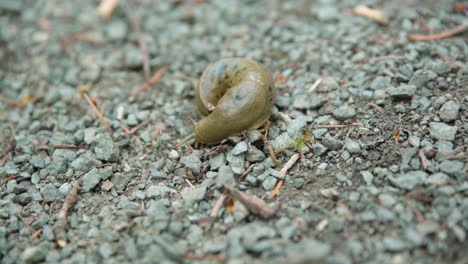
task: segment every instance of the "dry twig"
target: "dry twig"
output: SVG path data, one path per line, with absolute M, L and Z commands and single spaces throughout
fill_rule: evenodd
M 382 56 L 376 57 L 372 60 L 375 62 L 376 62 L 384 60 L 402 60 L 406 59 L 405 57 L 397 55 L 385 55 L 387 56 Z
M 322 82 L 322 78 L 318 78 L 320 79 L 317 79 L 307 91 L 309 93 L 310 93 L 316 90 L 316 89 L 320 84 Z
M 418 155 L 420 158 L 422 167 L 425 169 L 427 169 L 430 164 L 430 163 L 426 157 L 424 153 L 423 149 L 419 149 L 418 151 Z
M 120 122 L 120 126 L 123 131 L 127 134 L 131 136 L 136 140 L 140 142 L 141 142 L 141 139 L 133 133 L 131 131 L 125 124 L 121 123 Z
M 288 161 L 285 165 L 280 171 L 282 174 L 286 174 L 289 169 L 296 163 L 300 156 L 299 153 L 295 153 Z M 280 179 L 274 189 L 271 193 L 268 198 L 269 200 L 275 197 L 279 191 L 279 190 L 284 182 L 284 179 Z
M 276 213 L 278 211 L 271 207 L 263 200 L 258 197 L 253 195 L 249 195 L 230 186 L 226 185 L 225 184 L 225 188 L 234 199 L 242 203 L 248 210 L 254 214 L 259 216 L 265 219 L 274 216 Z
M 108 20 L 111 17 L 115 10 L 118 6 L 119 1 L 117 0 L 102 0 L 100 4 L 97 9 L 97 12 L 100 18 L 104 20 Z
M 145 91 L 150 87 L 161 79 L 164 74 L 166 70 L 165 68 L 161 68 L 158 72 L 155 73 L 151 79 L 138 89 L 132 92 L 131 95 L 134 96 Z
M 111 127 L 104 118 L 104 117 L 97 107 L 96 106 L 88 95 L 87 93 L 83 93 L 83 95 L 84 97 L 91 106 L 94 111 L 97 115 L 99 119 L 107 128 L 111 133 L 113 133 L 113 129 Z
M 224 203 L 224 202 L 227 197 L 225 194 L 221 194 L 215 203 L 210 213 L 210 217 L 213 218 L 217 216 L 219 211 L 222 207 Z
M 71 150 L 84 149 L 88 147 L 84 146 L 81 145 L 79 146 L 69 145 L 53 145 L 51 146 L 43 145 L 38 147 L 35 149 L 39 151 L 41 150 L 58 149 L 67 149 Z
M 466 30 L 467 26 L 467 24 L 461 24 L 456 27 L 452 29 L 441 32 L 436 34 L 426 35 L 409 35 L 407 36 L 408 40 L 415 41 L 428 41 L 446 38 L 453 36 L 457 34 L 461 33 Z
M 315 125 L 315 127 L 322 128 L 342 128 L 351 127 L 360 126 L 364 126 L 364 124 L 362 123 L 351 123 L 353 124 L 337 125 Z
M 77 185 L 69 192 L 64 201 L 62 208 L 59 213 L 58 218 L 57 224 L 54 228 L 54 233 L 56 234 L 57 240 L 58 245 L 63 248 L 67 245 L 67 241 L 65 232 L 68 226 L 68 212 L 71 207 L 75 204 L 78 198 L 78 195 L 80 191 L 80 185 Z
M 372 9 L 362 5 L 356 7 L 352 9 L 354 13 L 359 16 L 365 17 L 381 24 L 388 24 L 389 22 L 389 18 L 388 14 L 380 10 L 376 9 Z

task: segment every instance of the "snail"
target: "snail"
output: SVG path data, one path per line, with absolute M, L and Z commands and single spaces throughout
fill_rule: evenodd
M 251 59 L 236 58 L 222 59 L 209 65 L 204 71 L 199 82 L 196 86 L 196 112 L 202 118 L 194 127 L 195 134 L 176 146 L 179 147 L 191 139 L 195 139 L 197 143 L 210 144 L 216 144 L 229 137 L 240 134 L 247 131 L 256 129 L 260 127 L 268 121 L 274 101 L 274 82 L 271 73 L 261 64 Z

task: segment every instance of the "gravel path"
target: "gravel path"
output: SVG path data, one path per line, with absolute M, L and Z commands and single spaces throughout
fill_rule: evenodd
M 3 0 L 0 4 L 0 256 L 2 263 L 303 263 L 465 263 L 468 258 L 467 101 L 467 4 L 455 5 L 455 1 L 398 0 L 394 1 L 319 0 L 315 1 L 139 0 L 120 1 L 115 10 L 106 14 L 96 11 L 101 1 Z M 193 133 L 193 123 L 199 120 L 194 111 L 195 82 L 208 64 L 225 57 L 247 57 L 261 62 L 273 73 L 277 94 L 267 138 L 280 164 L 291 168 L 279 171 L 259 129 L 231 138 L 219 145 L 175 148 L 176 144 Z M 363 16 L 361 4 L 368 4 L 372 18 Z M 101 112 L 107 126 L 98 117 L 89 102 Z M 279 192 L 271 199 L 273 190 L 282 183 Z

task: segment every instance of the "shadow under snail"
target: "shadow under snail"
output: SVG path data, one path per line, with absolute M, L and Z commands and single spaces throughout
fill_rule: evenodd
M 238 135 L 247 131 L 257 129 L 267 122 L 270 116 L 275 97 L 274 82 L 271 73 L 261 64 L 251 59 L 237 58 L 231 58 L 227 59 L 222 59 L 209 65 L 204 71 L 199 82 L 196 86 L 196 112 L 202 118 L 194 127 L 195 134 L 177 145 L 177 148 L 184 144 L 191 139 L 195 139 L 197 143 L 210 144 L 216 144 L 231 136 Z

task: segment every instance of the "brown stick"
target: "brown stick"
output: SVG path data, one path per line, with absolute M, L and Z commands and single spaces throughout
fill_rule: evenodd
M 263 139 L 264 144 L 266 144 L 269 151 L 270 156 L 275 164 L 277 168 L 277 169 L 281 169 L 281 165 L 276 157 L 275 152 L 273 148 L 265 136 L 262 136 L 262 141 Z
M 67 241 L 65 232 L 68 226 L 68 212 L 71 207 L 75 204 L 78 198 L 78 195 L 80 191 L 80 185 L 78 185 L 72 189 L 65 198 L 64 203 L 59 213 L 58 218 L 57 224 L 54 228 L 54 233 L 56 234 L 57 238 L 57 242 L 59 246 L 63 248 L 67 245 Z
M 315 125 L 315 127 L 324 128 L 342 128 L 349 127 L 360 126 L 364 126 L 364 124 L 362 123 L 351 123 L 353 124 L 339 125 Z
M 299 153 L 295 153 L 288 161 L 280 171 L 281 173 L 286 174 L 289 169 L 296 163 L 300 156 Z M 284 182 L 284 179 L 280 179 L 274 189 L 271 193 L 268 198 L 269 200 L 275 197 L 279 191 Z
M 212 218 L 216 217 L 219 211 L 223 205 L 224 202 L 227 197 L 225 194 L 221 194 L 217 201 L 215 203 L 210 213 L 210 217 Z
M 419 149 L 418 151 L 418 155 L 420 158 L 422 167 L 425 169 L 427 169 L 430 164 L 430 163 L 426 157 L 424 153 L 423 149 Z
M 96 106 L 92 101 L 88 95 L 87 93 L 83 93 L 83 95 L 87 101 L 91 106 L 94 111 L 97 115 L 99 119 L 108 129 L 112 134 L 113 132 L 113 130 L 104 118 L 100 111 L 99 110 Z
M 446 38 L 453 36 L 457 34 L 461 33 L 466 30 L 467 26 L 466 24 L 461 24 L 456 27 L 452 29 L 441 32 L 436 34 L 428 35 L 409 35 L 407 36 L 408 40 L 415 41 L 428 41 Z
M 164 74 L 166 70 L 165 68 L 162 68 L 152 76 L 150 80 L 141 87 L 138 89 L 132 92 L 131 95 L 134 96 L 145 91 L 150 87 L 161 79 Z
M 265 201 L 254 195 L 249 195 L 225 184 L 225 188 L 234 199 L 242 203 L 248 210 L 254 214 L 266 219 L 276 214 L 277 211 L 268 205 Z
M 382 56 L 376 57 L 372 60 L 375 62 L 381 61 L 384 60 L 402 60 L 406 59 L 405 57 L 397 55 L 388 55 L 386 56 Z
M 136 40 L 139 46 L 141 53 L 142 53 L 143 67 L 145 78 L 147 80 L 149 79 L 151 70 L 150 67 L 150 63 L 148 47 L 146 43 L 143 39 L 141 30 L 139 24 L 133 19 L 131 14 L 127 8 L 127 6 L 124 10 L 124 11 L 130 23 L 133 30 L 136 34 Z
M 120 126 L 124 132 L 131 136 L 136 140 L 140 142 L 141 142 L 141 139 L 129 130 L 129 129 L 125 124 L 121 123 L 120 122 Z
M 69 150 L 83 149 L 87 148 L 86 146 L 82 146 L 66 145 L 51 145 L 53 146 L 42 145 L 37 147 L 36 150 L 41 150 L 58 149 L 71 149 Z

